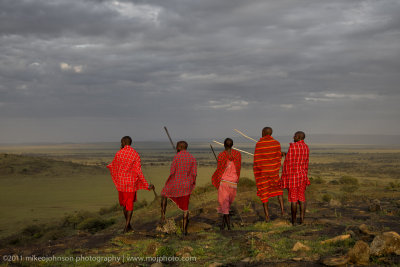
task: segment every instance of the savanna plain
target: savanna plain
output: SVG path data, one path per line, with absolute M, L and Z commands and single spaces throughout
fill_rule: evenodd
M 160 200 L 159 194 L 168 176 L 174 152 L 167 142 L 138 142 L 133 145 L 141 156 L 144 176 L 157 187 L 155 192 L 141 191 L 135 204 L 133 223 L 134 232 L 122 234 L 124 218 L 117 202 L 118 196 L 106 166 L 113 158 L 119 147 L 118 143 L 28 145 L 0 145 L 0 256 L 0 264 L 7 266 L 68 266 L 72 265 L 97 266 L 150 266 L 164 257 L 161 264 L 175 266 L 262 266 L 267 264 L 273 266 L 314 266 L 339 264 L 400 265 L 400 239 L 396 239 L 400 230 L 400 147 L 353 145 L 311 145 L 309 176 L 312 185 L 307 188 L 307 206 L 305 224 L 293 226 L 289 223 L 290 209 L 286 191 L 284 196 L 287 215 L 280 217 L 277 199 L 270 199 L 271 221 L 265 222 L 261 203 L 256 195 L 256 188 L 252 171 L 252 157 L 242 154 L 243 162 L 237 196 L 231 211 L 233 227 L 231 231 L 219 229 L 220 217 L 217 213 L 217 191 L 211 184 L 211 176 L 216 167 L 216 161 L 208 143 L 191 143 L 188 150 L 198 159 L 198 174 L 196 188 L 191 198 L 190 211 L 189 236 L 183 236 L 180 231 L 181 213 L 172 202 L 168 204 L 169 227 L 158 226 Z M 387 238 L 387 232 L 394 232 L 393 239 L 398 248 L 376 252 L 374 243 L 377 238 Z M 33 255 L 46 257 L 54 256 L 75 258 L 79 255 L 94 256 L 78 261 L 64 261 L 60 258 L 49 261 L 36 261 L 26 258 Z M 255 147 L 253 143 L 237 143 L 237 147 L 253 153 Z M 356 249 L 361 249 L 360 255 L 368 249 L 368 255 L 360 259 L 353 255 Z M 188 259 L 169 261 L 165 257 Z M 222 148 L 214 146 L 217 153 L 221 152 Z M 116 257 L 106 262 L 105 257 Z M 283 151 L 287 151 L 287 145 L 283 145 Z

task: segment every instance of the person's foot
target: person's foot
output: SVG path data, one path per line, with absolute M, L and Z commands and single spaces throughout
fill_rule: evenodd
M 134 231 L 132 230 L 134 229 L 125 227 L 123 231 L 123 233 L 126 233 Z
M 266 216 L 265 221 L 267 224 L 270 220 L 270 217 L 268 216 Z
M 163 226 L 166 222 L 166 219 L 165 218 L 161 218 L 158 223 L 159 226 Z

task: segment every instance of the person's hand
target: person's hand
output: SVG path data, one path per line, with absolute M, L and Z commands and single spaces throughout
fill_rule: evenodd
M 155 188 L 156 187 L 152 184 L 149 184 L 149 190 L 154 190 Z
M 286 153 L 285 152 L 281 152 L 281 157 L 285 157 L 286 155 Z

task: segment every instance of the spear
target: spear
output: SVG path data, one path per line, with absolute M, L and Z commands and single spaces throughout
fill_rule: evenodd
M 255 142 L 258 142 L 256 140 L 246 135 L 240 131 L 236 129 L 233 130 L 237 132 L 246 138 L 251 140 Z
M 218 160 L 215 152 L 211 144 L 210 143 L 210 147 L 214 155 L 217 162 L 218 162 Z
M 164 128 L 171 144 L 174 151 L 176 151 L 175 145 L 174 144 L 171 138 L 167 128 L 165 125 Z
M 236 150 L 252 156 L 253 156 L 255 155 L 251 153 L 243 150 L 238 149 L 234 147 L 231 148 Z M 213 141 L 213 142 L 223 146 L 225 145 L 221 143 L 214 140 Z

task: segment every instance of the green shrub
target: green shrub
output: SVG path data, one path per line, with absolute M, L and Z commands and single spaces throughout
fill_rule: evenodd
M 167 257 L 171 257 L 175 255 L 175 251 L 172 247 L 168 246 L 164 246 L 160 247 L 157 251 L 157 252 L 156 256 L 159 257 L 163 257 L 163 256 Z
M 239 179 L 238 187 L 252 187 L 256 186 L 256 184 L 254 180 L 252 179 L 250 179 L 246 177 L 243 177 Z
M 77 225 L 77 229 L 82 230 L 86 230 L 90 232 L 90 233 L 94 233 L 106 228 L 115 223 L 115 221 L 114 219 L 106 220 L 99 218 L 88 218 L 84 220 Z
M 148 202 L 144 199 L 145 200 L 135 202 L 134 205 L 135 210 L 137 210 L 147 206 L 148 204 Z
M 329 203 L 332 198 L 332 196 L 328 194 L 324 194 L 322 197 L 322 200 L 325 202 Z
M 325 181 L 322 177 L 318 176 L 314 178 L 313 177 L 310 179 L 312 183 L 319 184 L 325 184 Z
M 22 234 L 29 237 L 38 238 L 42 237 L 45 231 L 44 226 L 34 225 L 29 225 L 22 230 Z
M 340 183 L 336 180 L 332 180 L 328 182 L 330 183 L 329 184 L 333 185 L 337 185 Z
M 359 183 L 357 178 L 349 176 L 343 176 L 339 179 L 339 183 L 341 184 L 354 185 L 358 185 Z
M 211 184 L 209 184 L 201 187 L 196 187 L 194 191 L 193 190 L 193 195 L 201 195 L 201 194 L 215 190 L 217 189 Z
M 83 221 L 88 218 L 93 217 L 92 214 L 86 211 L 79 211 L 74 214 L 70 215 L 68 215 L 63 219 L 62 224 L 63 227 L 70 227 L 74 229 L 76 229 L 78 225 L 79 224 Z
M 102 215 L 112 213 L 118 211 L 122 210 L 121 209 L 119 203 L 115 203 L 115 204 L 107 208 L 102 208 L 99 210 L 99 214 Z
M 341 187 L 341 191 L 348 193 L 352 193 L 358 190 L 359 186 L 357 185 L 344 185 Z

